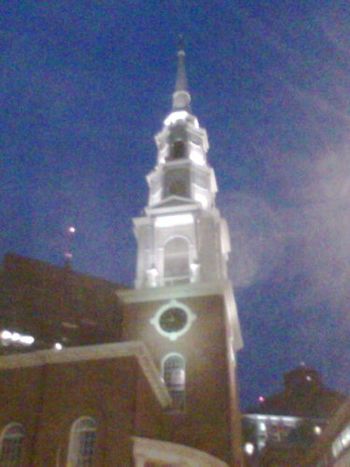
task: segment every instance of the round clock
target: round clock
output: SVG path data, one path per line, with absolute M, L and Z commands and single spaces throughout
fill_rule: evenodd
M 196 315 L 192 312 L 190 308 L 176 300 L 172 300 L 166 304 L 162 306 L 150 320 L 150 322 L 162 336 L 166 337 L 171 340 L 175 340 L 186 333 L 190 328 L 193 322 L 196 318 Z
M 188 319 L 187 313 L 184 309 L 176 307 L 172 307 L 165 310 L 161 315 L 159 319 L 159 325 L 163 331 L 168 332 L 178 332 L 186 326 Z

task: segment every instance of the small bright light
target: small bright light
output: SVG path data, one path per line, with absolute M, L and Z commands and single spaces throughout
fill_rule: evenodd
M 57 341 L 54 345 L 54 349 L 58 351 L 62 350 L 63 348 L 62 344 L 58 342 Z
M 264 422 L 260 422 L 259 425 L 260 432 L 261 431 L 266 432 L 266 424 Z
M 307 377 L 306 375 L 306 380 L 310 382 L 311 380 L 312 382 L 312 378 L 308 375 Z
M 20 342 L 26 345 L 31 345 L 33 344 L 35 340 L 33 336 L 27 335 L 22 335 L 20 338 Z
M 244 449 L 245 453 L 250 456 L 253 454 L 255 449 L 253 444 L 249 442 L 247 442 L 246 444 L 245 442 Z
M 261 403 L 265 402 L 265 398 L 263 396 L 259 396 L 258 401 Z
M 75 234 L 74 233 L 76 232 L 76 228 L 74 226 L 70 226 L 68 229 L 69 233 Z
M 12 333 L 10 331 L 6 330 L 3 330 L 1 334 L 1 338 L 5 340 L 8 340 L 12 338 Z
M 322 432 L 322 430 L 320 426 L 315 426 L 314 428 L 314 432 L 316 435 L 320 435 Z
M 20 341 L 21 337 L 21 335 L 19 333 L 15 332 L 13 334 L 12 332 L 11 340 L 15 342 L 16 342 Z

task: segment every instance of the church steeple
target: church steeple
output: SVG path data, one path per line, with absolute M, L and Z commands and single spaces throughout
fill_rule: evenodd
M 173 110 L 185 110 L 189 111 L 190 107 L 191 97 L 188 88 L 187 77 L 185 63 L 185 53 L 183 41 L 181 35 L 177 54 L 178 59 L 177 66 L 177 71 L 175 89 L 173 95 Z
M 131 305 L 124 312 L 124 338 L 145 341 L 155 359 L 173 402 L 171 410 L 164 415 L 166 450 L 173 443 L 183 444 L 218 457 L 230 464 L 214 460 L 209 462 L 191 459 L 191 465 L 243 465 L 240 452 L 240 415 L 237 400 L 235 368 L 235 353 L 242 345 L 239 323 L 233 292 L 228 277 L 227 264 L 230 251 L 230 241 L 228 228 L 215 203 L 217 189 L 214 171 L 207 158 L 209 147 L 206 130 L 202 128 L 190 109 L 191 96 L 188 90 L 185 66 L 185 54 L 182 44 L 177 52 L 178 64 L 172 108 L 164 120 L 161 130 L 155 137 L 157 152 L 155 167 L 148 175 L 149 199 L 142 216 L 134 219 L 134 231 L 137 241 L 137 264 L 135 290 L 122 291 L 122 298 Z M 177 456 L 179 466 L 188 464 Z M 162 457 L 162 462 L 172 462 L 172 458 Z M 149 458 L 142 458 L 140 465 L 146 464 Z

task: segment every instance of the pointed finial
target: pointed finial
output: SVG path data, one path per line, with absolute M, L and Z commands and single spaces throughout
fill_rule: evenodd
M 186 72 L 185 63 L 185 59 L 184 42 L 183 35 L 180 35 L 178 42 L 178 50 L 177 55 L 178 59 L 177 66 L 177 74 L 176 79 L 175 90 L 173 94 L 173 110 L 190 110 L 191 97 L 188 91 L 187 79 Z
M 179 34 L 178 39 L 178 51 L 183 51 L 185 50 L 184 41 L 184 36 L 183 34 Z

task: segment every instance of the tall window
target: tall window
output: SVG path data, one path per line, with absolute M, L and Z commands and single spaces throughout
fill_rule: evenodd
M 189 246 L 188 242 L 185 238 L 179 237 L 175 237 L 166 243 L 164 249 L 164 277 L 166 283 L 172 283 L 177 282 L 188 281 L 190 277 L 189 254 Z
M 96 424 L 95 420 L 89 417 L 81 417 L 73 423 L 71 430 L 70 437 L 68 455 L 68 465 L 74 467 L 92 467 L 96 440 Z
M 166 356 L 163 361 L 162 368 L 163 378 L 166 385 L 168 389 L 173 401 L 172 408 L 175 410 L 184 410 L 185 404 L 185 385 L 186 379 L 185 364 L 185 360 L 183 356 L 179 354 L 172 353 Z
M 24 432 L 23 428 L 20 424 L 14 423 L 10 423 L 4 430 L 1 436 L 0 441 L 0 467 L 20 467 L 22 458 L 22 449 L 24 436 Z

